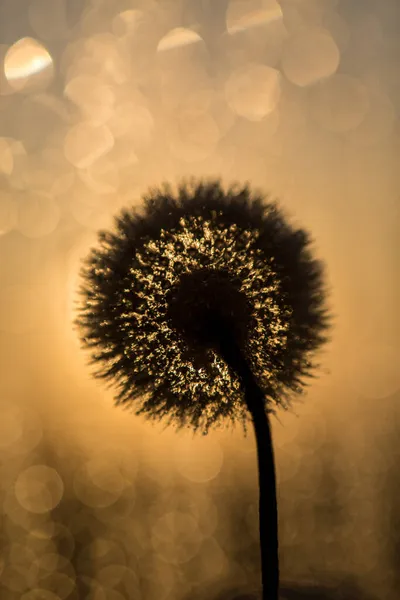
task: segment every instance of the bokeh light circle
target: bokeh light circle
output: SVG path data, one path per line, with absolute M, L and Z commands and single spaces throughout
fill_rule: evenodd
M 311 113 L 315 121 L 322 127 L 330 131 L 337 133 L 343 133 L 355 129 L 361 124 L 367 113 L 369 108 L 369 98 L 367 89 L 358 79 L 344 74 L 335 74 L 329 79 L 310 89 L 310 105 Z
M 106 154 L 114 147 L 114 137 L 106 125 L 95 126 L 86 122 L 80 122 L 71 127 L 67 132 L 64 143 L 64 151 L 66 159 L 73 165 L 79 169 L 84 169 L 90 167 L 97 159 Z
M 368 89 L 368 110 L 360 124 L 356 128 L 349 131 L 348 138 L 359 147 L 367 148 L 379 143 L 389 138 L 394 130 L 396 119 L 396 110 L 393 103 L 383 89 Z
M 125 486 L 125 482 L 121 474 L 113 465 L 101 460 L 93 459 L 86 462 L 81 468 L 76 471 L 74 479 L 74 490 L 77 497 L 84 505 L 95 508 L 104 508 L 113 504 L 120 498 Z
M 340 52 L 335 42 L 330 34 L 327 30 L 317 28 L 315 29 L 305 28 L 288 38 L 284 48 L 281 63 L 284 74 L 289 81 L 298 86 L 304 87 L 315 83 L 334 74 L 338 68 L 340 60 Z
M 104 588 L 112 589 L 116 587 L 122 587 L 133 596 L 134 592 L 139 593 L 139 581 L 137 576 L 133 570 L 124 565 L 112 564 L 105 566 L 98 571 L 97 580 Z
M 45 465 L 34 465 L 23 471 L 18 477 L 15 484 L 15 495 L 20 505 L 26 510 L 33 513 L 41 514 L 46 513 L 54 509 L 59 503 L 63 495 L 64 489 L 63 481 L 56 470 Z
M 137 31 L 140 25 L 144 21 L 145 14 L 142 10 L 132 9 L 130 10 L 126 10 L 119 13 L 115 16 L 112 22 L 112 30 L 114 34 L 119 37 L 131 36 Z
M 157 52 L 163 52 L 174 49 L 192 45 L 202 41 L 201 37 L 198 33 L 193 30 L 185 28 L 179 27 L 171 30 L 165 35 L 162 38 L 159 42 L 157 48 Z
M 282 19 L 282 10 L 279 4 L 276 0 L 231 0 L 226 11 L 226 25 L 228 33 L 232 35 L 245 31 L 252 30 L 259 27 L 266 26 L 274 22 Z
M 41 43 L 31 37 L 26 37 L 19 40 L 12 45 L 7 52 L 4 59 L 4 72 L 9 85 L 16 91 L 35 89 L 46 87 L 51 80 L 53 75 L 53 62 L 48 50 Z
M 281 75 L 276 69 L 260 64 L 246 64 L 233 72 L 229 77 L 225 85 L 225 94 L 227 102 L 231 109 L 238 115 L 252 121 L 259 121 L 265 117 L 276 108 L 280 98 L 281 92 Z
M 189 514 L 176 510 L 167 513 L 161 516 L 156 522 L 152 532 L 151 541 L 153 549 L 161 559 L 170 564 L 176 565 L 186 563 L 196 555 L 198 551 L 203 538 L 195 519 Z
M 85 74 L 80 74 L 71 78 L 67 84 L 64 91 L 65 96 L 80 108 L 85 119 L 93 125 L 101 125 L 107 123 L 113 114 L 115 102 L 115 94 L 111 85 L 104 83 L 98 76 Z
M 223 464 L 223 452 L 220 444 L 208 438 L 204 442 L 204 438 L 194 439 L 183 437 L 177 443 L 174 454 L 174 461 L 179 472 L 188 480 L 195 483 L 204 483 L 213 479 L 218 476 Z

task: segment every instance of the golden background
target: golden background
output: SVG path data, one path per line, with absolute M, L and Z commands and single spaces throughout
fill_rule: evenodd
M 122 600 L 158 600 L 252 598 L 259 585 L 256 455 L 252 432 L 217 430 L 204 437 L 151 424 L 113 405 L 112 391 L 93 380 L 73 324 L 80 261 L 121 206 L 136 205 L 149 186 L 191 175 L 221 176 L 224 182 L 245 181 L 279 199 L 297 224 L 312 231 L 316 254 L 325 261 L 334 321 L 331 342 L 320 355 L 321 367 L 303 399 L 273 420 L 278 482 L 283 598 L 399 599 L 400 591 L 400 346 L 399 294 L 400 6 L 397 0 L 280 0 L 0 0 L 0 388 L 0 596 L 2 600 Z

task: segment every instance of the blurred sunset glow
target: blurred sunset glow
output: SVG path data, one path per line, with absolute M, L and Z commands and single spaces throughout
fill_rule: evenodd
M 38 75 L 44 71 L 49 70 L 52 66 L 52 58 L 44 46 L 34 39 L 27 37 L 18 41 L 10 47 L 5 56 L 4 63 L 4 71 L 9 84 L 17 89 L 32 76 Z
M 166 51 L 171 49 L 189 45 L 199 42 L 202 38 L 196 32 L 189 29 L 177 28 L 172 30 L 165 36 L 161 39 L 157 47 L 158 52 Z
M 279 490 L 282 578 L 304 585 L 344 585 L 343 600 L 398 600 L 399 529 L 400 339 L 399 301 L 400 177 L 398 162 L 400 147 L 400 6 L 398 1 L 231 0 L 131 3 L 81 0 L 33 0 L 25 13 L 16 11 L 17 2 L 3 2 L 0 11 L 0 443 L 3 554 L 0 560 L 0 598 L 6 600 L 66 599 L 219 600 L 227 587 L 236 587 L 248 595 L 259 586 L 256 453 L 252 431 L 217 429 L 204 438 L 148 421 L 113 404 L 115 389 L 93 378 L 88 353 L 82 350 L 75 324 L 82 262 L 96 243 L 98 230 L 113 228 L 113 218 L 122 208 L 139 207 L 149 187 L 190 177 L 221 177 L 223 184 L 238 181 L 279 200 L 290 220 L 311 233 L 315 255 L 325 263 L 329 306 L 333 314 L 332 339 L 317 357 L 320 366 L 302 397 L 294 398 L 292 409 L 272 418 Z M 351 592 L 349 581 L 355 581 L 364 594 Z
M 227 13 L 227 29 L 229 34 L 233 35 L 239 32 L 247 30 L 274 22 L 282 19 L 283 15 L 280 5 L 274 0 L 267 0 L 265 8 L 255 9 L 251 8 L 253 4 L 261 4 L 258 2 L 245 2 L 242 0 L 233 0 L 229 5 Z

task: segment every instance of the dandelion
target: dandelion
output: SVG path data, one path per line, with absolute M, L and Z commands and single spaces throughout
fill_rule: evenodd
M 250 190 L 249 186 L 233 186 L 225 190 L 219 181 L 193 181 L 179 185 L 175 194 L 168 185 L 148 191 L 142 211 L 125 210 L 116 218 L 114 231 L 100 232 L 99 247 L 92 250 L 83 268 L 82 302 L 77 320 L 84 346 L 90 349 L 96 376 L 107 380 L 116 386 L 116 403 L 136 408 L 136 413 L 155 419 L 164 418 L 180 427 L 188 425 L 206 434 L 210 427 L 227 421 L 246 423 L 251 419 L 257 443 L 260 501 L 259 505 L 261 558 L 264 598 L 278 599 L 279 577 L 276 483 L 269 415 L 278 406 L 289 408 L 291 394 L 300 393 L 314 368 L 313 355 L 326 338 L 328 324 L 321 264 L 311 256 L 309 235 L 290 225 L 277 204 Z

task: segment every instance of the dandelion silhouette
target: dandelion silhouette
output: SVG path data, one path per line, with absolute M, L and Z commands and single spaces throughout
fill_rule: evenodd
M 325 333 L 328 326 L 321 263 L 311 256 L 309 236 L 303 231 L 290 226 L 276 203 L 268 201 L 245 186 L 233 186 L 225 191 L 219 181 L 193 181 L 179 185 L 175 194 L 168 185 L 150 191 L 144 199 L 143 211 L 125 210 L 115 219 L 115 231 L 100 232 L 99 247 L 92 250 L 83 269 L 82 303 L 77 319 L 84 345 L 91 350 L 92 362 L 98 366 L 94 376 L 108 380 L 117 387 L 116 403 L 136 408 L 136 413 L 155 419 L 164 418 L 180 427 L 188 425 L 206 434 L 211 426 L 229 419 L 234 423 L 240 421 L 245 428 L 250 416 L 253 425 L 257 444 L 260 500 L 259 505 L 263 598 L 278 599 L 279 578 L 277 511 L 275 470 L 269 416 L 278 405 L 288 409 L 291 394 L 300 392 L 315 366 L 312 360 L 315 350 L 326 340 Z

